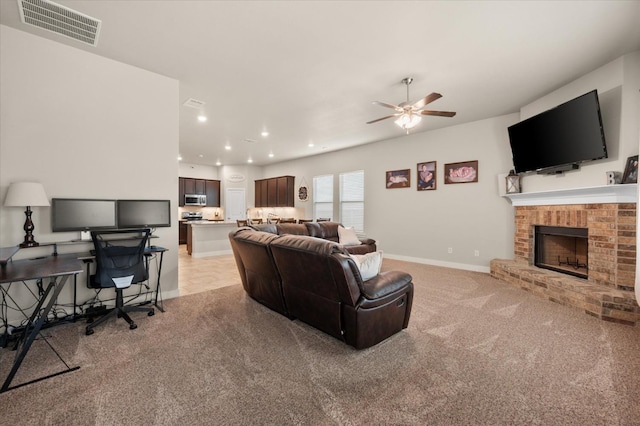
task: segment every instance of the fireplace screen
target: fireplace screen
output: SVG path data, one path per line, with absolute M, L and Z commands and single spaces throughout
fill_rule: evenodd
M 583 278 L 588 278 L 588 229 L 584 228 L 554 227 L 548 226 L 535 226 L 535 266 L 560 272 Z

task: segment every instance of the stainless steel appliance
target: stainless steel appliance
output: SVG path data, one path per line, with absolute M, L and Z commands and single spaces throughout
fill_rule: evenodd
M 201 212 L 182 212 L 182 218 L 183 220 L 192 221 L 196 221 L 203 220 L 203 213 Z
M 186 195 L 185 196 L 185 206 L 206 206 L 206 195 L 188 194 Z

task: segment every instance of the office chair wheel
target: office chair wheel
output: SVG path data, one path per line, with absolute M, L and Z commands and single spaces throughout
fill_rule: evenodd
M 91 329 L 89 329 L 87 328 L 85 333 L 86 335 L 90 335 L 94 334 L 95 330 Z
M 137 325 L 135 323 L 131 323 L 129 326 L 130 330 L 133 330 L 137 328 Z
M 153 309 L 152 310 L 148 312 L 148 316 L 154 316 L 155 313 Z

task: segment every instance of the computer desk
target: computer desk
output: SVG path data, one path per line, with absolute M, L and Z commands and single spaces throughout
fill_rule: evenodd
M 8 290 L 2 285 L 17 282 L 42 279 L 49 279 L 49 283 L 46 289 L 42 294 L 31 314 L 21 336 L 16 343 L 16 355 L 11 369 L 0 389 L 0 393 L 55 376 L 76 370 L 81 367 L 70 367 L 60 358 L 67 369 L 11 387 L 11 383 L 21 364 L 47 318 L 50 311 L 62 289 L 70 277 L 75 276 L 83 271 L 83 262 L 79 260 L 77 254 L 68 254 L 53 256 L 46 256 L 33 259 L 10 261 L 12 254 L 5 258 L 8 253 L 3 253 L 3 260 L 0 264 L 0 291 L 6 294 Z

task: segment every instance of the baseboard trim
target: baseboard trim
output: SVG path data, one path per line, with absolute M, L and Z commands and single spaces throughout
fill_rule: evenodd
M 485 273 L 490 273 L 490 267 L 488 266 L 473 265 L 453 262 L 449 262 L 437 260 L 420 258 L 399 255 L 389 254 L 385 252 L 384 257 L 394 260 L 398 260 L 410 262 L 435 266 L 439 266 L 454 269 L 466 270 L 471 271 Z

